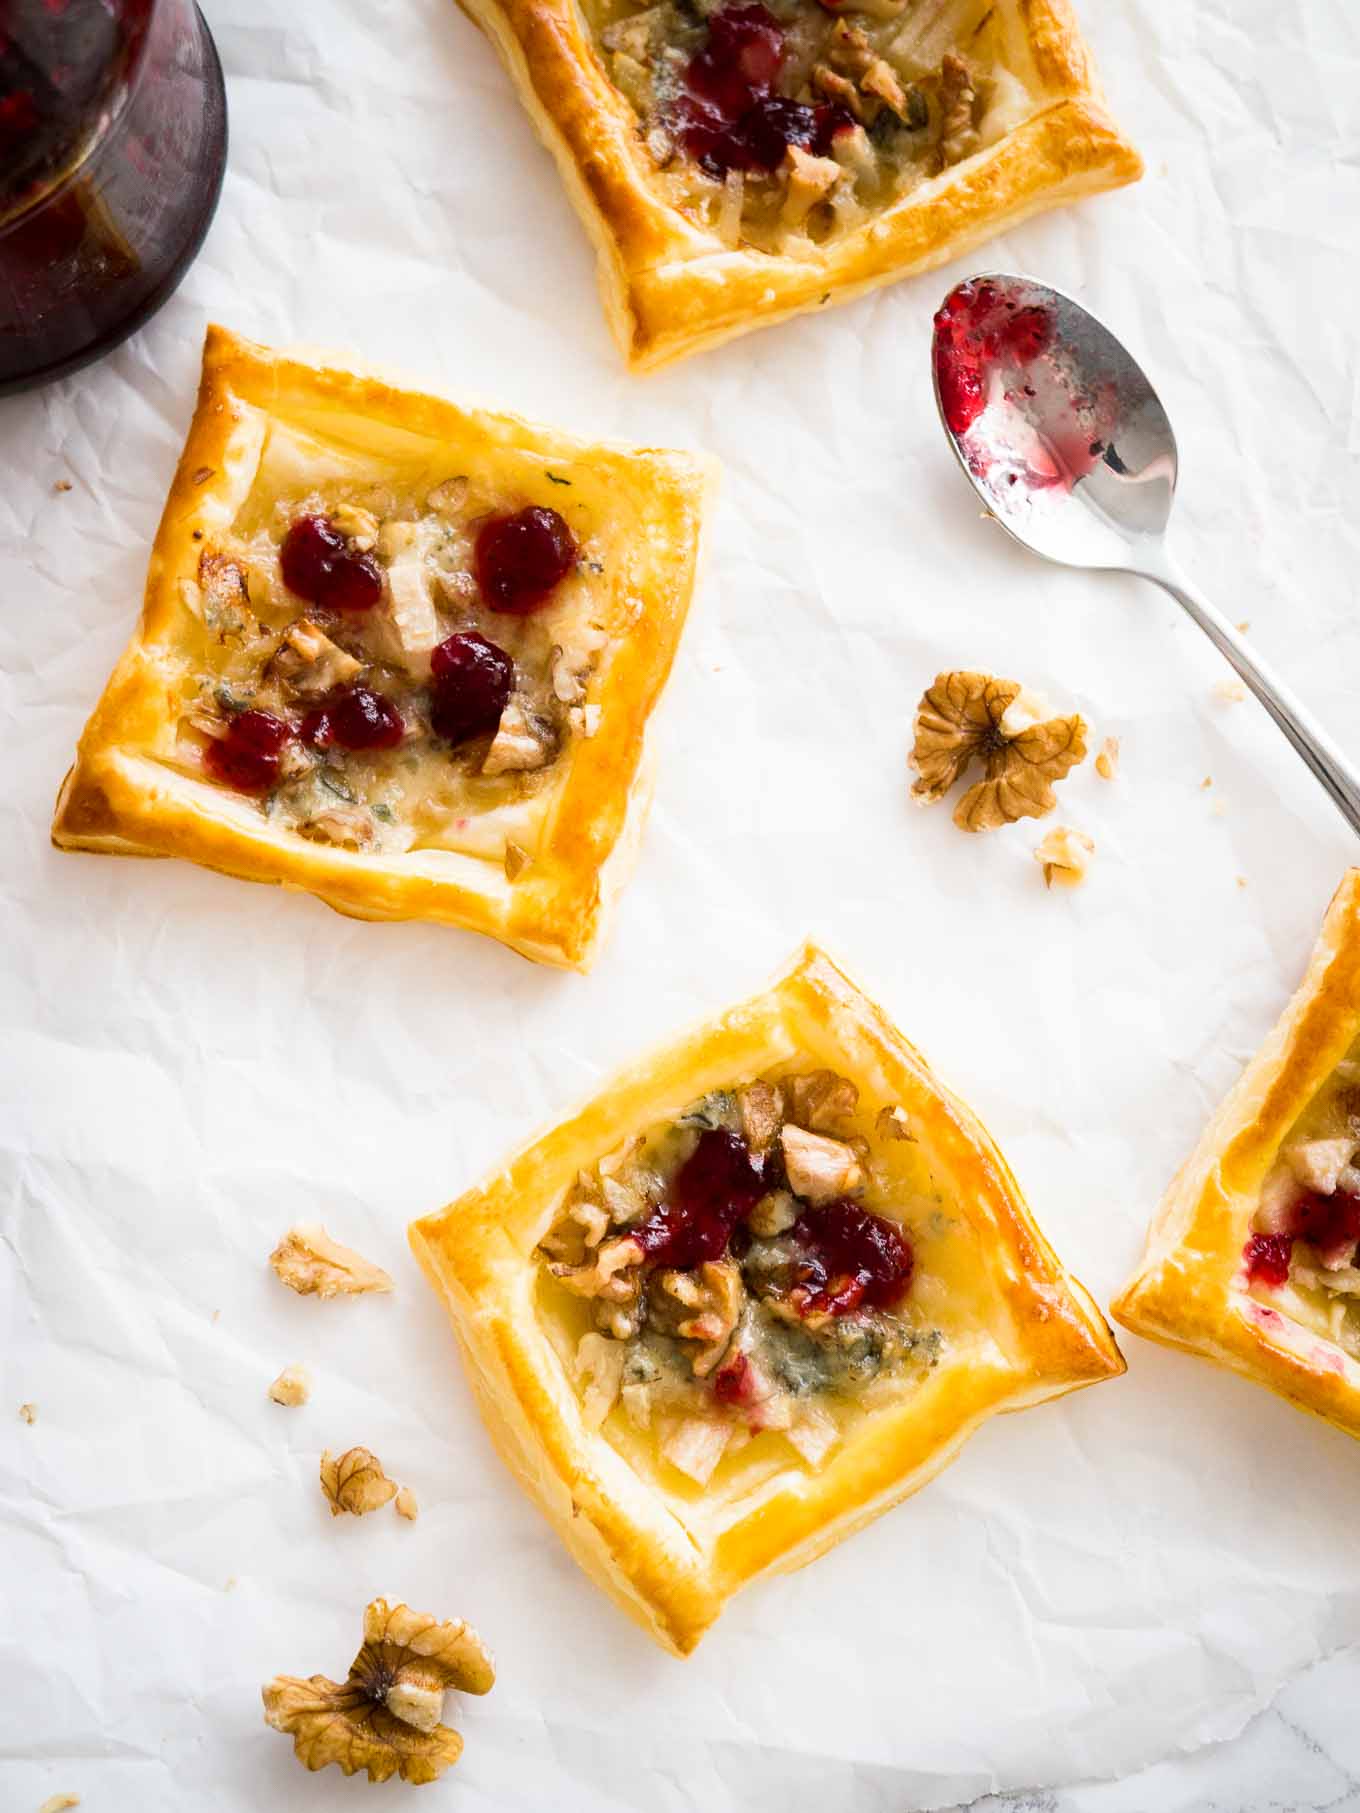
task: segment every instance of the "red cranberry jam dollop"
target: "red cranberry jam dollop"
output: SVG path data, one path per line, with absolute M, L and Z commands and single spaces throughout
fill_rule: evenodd
M 730 170 L 774 170 L 781 163 L 786 147 L 792 144 L 821 156 L 829 153 L 836 133 L 853 128 L 855 122 L 846 109 L 834 104 L 806 105 L 774 92 L 784 57 L 784 33 L 777 20 L 756 0 L 725 7 L 710 17 L 708 41 L 689 62 L 682 77 L 683 89 L 672 116 L 686 150 L 710 175 L 719 176 Z
M 934 318 L 934 357 L 937 386 L 947 426 L 955 434 L 964 436 L 986 406 L 985 371 L 994 364 L 1018 369 L 1029 365 L 1049 346 L 1054 325 L 1048 311 L 1038 306 L 1017 306 L 1013 300 L 1002 297 L 993 284 L 969 282 L 956 287 Z
M 578 547 L 565 520 L 553 509 L 533 505 L 508 516 L 493 517 L 482 526 L 475 545 L 476 576 L 483 596 L 490 609 L 507 614 L 524 615 L 538 608 L 573 567 L 578 557 Z
M 693 1152 L 675 1174 L 668 1200 L 633 1232 L 651 1263 L 684 1271 L 721 1258 L 736 1227 L 753 1209 L 768 1187 L 744 1140 L 732 1132 L 722 1128 L 703 1131 Z
M 363 611 L 376 605 L 382 594 L 382 572 L 372 555 L 355 551 L 324 515 L 306 515 L 293 521 L 280 547 L 281 574 L 287 587 L 300 597 L 323 608 L 339 611 Z
M 910 1285 L 914 1263 L 912 1248 L 897 1223 L 866 1210 L 849 1198 L 804 1210 L 792 1232 L 808 1254 L 793 1296 L 802 1314 L 818 1313 L 843 1314 L 864 1305 L 888 1310 L 898 1304 Z
M 495 731 L 512 688 L 513 662 L 508 653 L 475 631 L 454 634 L 435 648 L 430 661 L 433 687 L 431 722 L 434 733 L 454 744 Z
M 405 732 L 405 723 L 396 706 L 383 694 L 364 686 L 355 686 L 335 693 L 302 721 L 302 738 L 314 749 L 324 750 L 335 745 L 350 751 L 393 748 L 401 742 Z
M 1246 1245 L 1244 1256 L 1249 1282 L 1278 1287 L 1287 1282 L 1290 1268 L 1293 1236 L 1288 1234 L 1252 1234 Z
M 209 743 L 204 752 L 204 765 L 215 779 L 240 791 L 254 793 L 267 792 L 278 779 L 281 754 L 294 733 L 288 723 L 268 713 L 248 709 L 232 718 L 226 736 Z

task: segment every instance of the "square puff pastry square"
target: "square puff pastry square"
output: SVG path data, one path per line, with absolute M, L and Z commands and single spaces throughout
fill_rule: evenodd
M 693 591 L 702 509 L 714 475 L 711 461 L 678 453 L 600 445 L 273 352 L 209 327 L 198 402 L 151 555 L 142 618 L 83 734 L 56 808 L 52 839 L 60 848 L 185 858 L 239 877 L 309 891 L 343 914 L 370 919 L 426 919 L 487 933 L 537 961 L 586 969 L 629 867 L 651 791 L 645 736 L 675 653 Z M 279 562 L 280 513 L 328 507 L 327 498 L 397 498 L 394 519 L 418 515 L 428 494 L 452 473 L 483 509 L 489 497 L 512 512 L 534 504 L 565 512 L 583 554 L 535 635 L 568 643 L 588 624 L 592 661 L 572 712 L 547 702 L 574 725 L 546 774 L 455 781 L 447 754 L 429 760 L 434 823 L 406 779 L 397 805 L 380 804 L 367 849 L 313 841 L 183 758 L 185 716 L 231 673 L 239 636 L 212 625 L 210 562 L 223 547 L 238 553 L 251 582 L 241 596 L 276 625 L 308 608 L 282 585 Z M 489 618 L 492 635 L 508 640 L 529 620 Z M 427 603 L 428 644 L 449 632 Z M 274 616 L 255 597 L 260 582 Z
M 600 284 L 611 327 L 630 366 L 648 369 L 791 315 L 848 300 L 884 283 L 938 266 L 1042 210 L 1137 180 L 1143 161 L 1108 115 L 1090 55 L 1067 0 L 909 0 L 899 23 L 907 41 L 879 41 L 900 81 L 953 47 L 968 49 L 984 26 L 999 49 L 994 96 L 970 137 L 976 149 L 903 190 L 895 189 L 850 212 L 820 238 L 807 229 L 807 208 L 777 245 L 760 245 L 723 218 L 720 181 L 710 182 L 698 205 L 676 202 L 673 159 L 660 171 L 647 145 L 646 123 L 613 81 L 590 15 L 628 17 L 627 0 L 459 0 L 465 11 L 492 39 L 536 128 L 553 155 L 597 251 Z M 872 30 L 898 0 L 826 0 L 825 10 Z M 845 153 L 842 164 L 862 170 L 867 141 L 860 131 L 857 154 Z M 932 108 L 931 130 L 940 137 L 944 110 Z M 801 168 L 822 181 L 819 158 Z
M 1339 1077 L 1360 1078 L 1360 869 L 1350 869 L 1331 902 L 1301 984 L 1272 1032 L 1208 1124 L 1195 1151 L 1171 1183 L 1156 1213 L 1140 1268 L 1112 1304 L 1112 1313 L 1124 1327 L 1156 1341 L 1202 1355 L 1269 1388 L 1354 1436 L 1360 1436 L 1360 1362 L 1337 1340 L 1329 1338 L 1316 1304 L 1293 1276 L 1276 1288 L 1251 1281 L 1246 1252 L 1267 1180 L 1310 1121 Z
M 816 946 L 808 945 L 769 990 L 620 1073 L 583 1109 L 506 1161 L 486 1181 L 409 1230 L 413 1250 L 450 1311 L 474 1394 L 500 1453 L 585 1571 L 672 1653 L 690 1653 L 734 1592 L 767 1572 L 799 1568 L 925 1484 L 988 1416 L 1026 1407 L 1125 1370 L 1109 1330 L 1084 1288 L 1066 1273 L 1035 1225 L 1008 1167 L 976 1117 L 947 1091 L 884 1014 Z M 851 1411 L 831 1457 L 812 1467 L 778 1434 L 759 1433 L 698 1486 L 666 1462 L 650 1435 L 633 1430 L 617 1407 L 601 1427 L 591 1428 L 572 1375 L 570 1305 L 535 1253 L 578 1174 L 644 1128 L 672 1119 L 707 1092 L 733 1087 L 792 1061 L 830 1067 L 856 1086 L 864 1125 L 891 1107 L 911 1125 L 889 1148 L 907 1202 L 917 1264 L 910 1295 L 932 1294 L 928 1315 L 945 1331 L 937 1360 L 919 1383 Z

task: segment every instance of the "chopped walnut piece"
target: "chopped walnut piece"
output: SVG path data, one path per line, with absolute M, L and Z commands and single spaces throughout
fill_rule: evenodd
M 36 1420 L 36 1406 L 31 1402 L 25 1402 L 19 1406 L 19 1417 L 26 1425 L 33 1425 Z
M 862 1182 L 862 1169 L 856 1154 L 851 1146 L 787 1123 L 780 1134 L 788 1183 L 795 1194 L 815 1204 L 827 1202 L 853 1191 Z
M 630 1302 L 640 1280 L 626 1275 L 630 1270 L 641 1265 L 645 1256 L 641 1243 L 627 1235 L 604 1241 L 595 1252 L 591 1264 L 578 1266 L 559 1263 L 550 1263 L 549 1270 L 572 1294 L 588 1298 L 602 1298 L 622 1305 Z
M 976 93 L 972 76 L 965 61 L 951 51 L 943 57 L 940 68 L 940 91 L 942 118 L 940 153 L 943 165 L 947 167 L 957 163 L 978 149 L 979 135 L 974 124 Z
M 333 1517 L 346 1513 L 358 1516 L 364 1515 L 390 1502 L 398 1490 L 397 1484 L 387 1477 L 377 1457 L 364 1447 L 355 1447 L 336 1457 L 328 1450 L 324 1451 L 320 1461 L 319 1478 Z
M 811 72 L 810 83 L 813 89 L 827 100 L 843 106 L 857 122 L 863 122 L 866 110 L 864 99 L 853 82 L 847 77 L 823 64 L 817 64 Z
M 610 1220 L 609 1213 L 587 1194 L 577 1194 L 569 1201 L 558 1220 L 539 1243 L 542 1250 L 551 1258 L 573 1267 L 583 1264 L 588 1252 L 599 1245 L 608 1231 Z
M 311 841 L 354 851 L 368 849 L 376 840 L 376 825 L 367 807 L 355 805 L 330 808 L 300 822 L 297 826 L 298 834 Z
M 319 1223 L 297 1224 L 290 1229 L 270 1256 L 269 1262 L 282 1282 L 299 1294 L 316 1294 L 326 1300 L 337 1295 L 392 1291 L 394 1287 L 390 1275 L 354 1251 L 332 1240 Z
M 787 1190 L 776 1190 L 768 1193 L 759 1200 L 747 1218 L 748 1225 L 753 1233 L 762 1238 L 772 1238 L 789 1230 L 799 1218 L 800 1209 L 795 1199 Z
M 271 670 L 293 691 L 304 696 L 319 696 L 351 680 L 360 672 L 362 664 L 334 642 L 316 625 L 305 617 L 297 620 L 284 631 L 282 641 L 270 664 Z
M 305 1404 L 310 1397 L 311 1381 L 309 1371 L 304 1366 L 288 1366 L 282 1370 L 269 1387 L 269 1396 L 274 1402 L 287 1407 L 297 1407 Z
M 886 1105 L 880 1110 L 875 1122 L 876 1130 L 882 1138 L 898 1141 L 913 1141 L 915 1137 L 910 1130 L 909 1118 L 904 1109 L 897 1105 Z
M 491 1657 L 475 1631 L 461 1620 L 440 1623 L 401 1604 L 390 1606 L 381 1598 L 366 1607 L 363 1644 L 343 1684 L 321 1677 L 277 1676 L 262 1689 L 266 1724 L 292 1737 L 296 1756 L 312 1772 L 336 1762 L 346 1776 L 365 1769 L 371 1782 L 387 1781 L 394 1773 L 413 1784 L 434 1781 L 460 1756 L 464 1744 L 458 1733 L 440 1723 L 444 1694 L 451 1688 L 478 1695 L 488 1692 L 496 1679 Z
M 1216 683 L 1213 690 L 1215 698 L 1225 703 L 1244 702 L 1248 696 L 1246 687 L 1240 680 L 1224 678 Z
M 1114 737 L 1106 737 L 1095 759 L 1095 770 L 1101 778 L 1111 782 L 1116 776 L 1118 769 L 1120 747 L 1119 740 Z
M 819 1132 L 836 1131 L 854 1111 L 858 1102 L 858 1088 L 852 1081 L 826 1068 L 784 1078 L 790 1116 L 801 1126 Z
M 48 1797 L 38 1809 L 38 1813 L 65 1813 L 65 1810 L 79 1806 L 81 1802 L 79 1795 L 72 1793 L 59 1793 Z
M 703 1263 L 697 1272 L 662 1271 L 656 1280 L 660 1288 L 673 1296 L 686 1312 L 675 1321 L 676 1336 L 699 1343 L 700 1351 L 691 1363 L 695 1378 L 706 1378 L 720 1363 L 739 1319 L 745 1292 L 738 1266 L 729 1260 Z
M 918 708 L 911 762 L 918 774 L 911 793 L 921 805 L 940 800 L 976 759 L 985 765 L 985 778 L 968 788 L 954 812 L 954 822 L 968 832 L 989 829 L 1027 817 L 1042 817 L 1057 804 L 1052 785 L 1086 756 L 1086 725 L 1079 715 L 1032 723 L 1013 731 L 1003 723 L 1009 707 L 1022 695 L 1019 683 L 974 672 L 958 671 L 939 675 Z
M 782 1093 L 778 1087 L 759 1079 L 737 1091 L 743 1136 L 753 1152 L 759 1155 L 767 1150 L 777 1135 L 783 1116 Z
M 481 767 L 482 774 L 493 775 L 513 771 L 532 771 L 543 767 L 551 760 L 554 753 L 550 732 L 532 714 L 523 695 L 512 694 L 504 708 L 496 734 Z
M 578 734 L 588 739 L 597 734 L 602 716 L 602 706 L 597 702 L 590 702 L 583 706 L 571 708 L 568 714 L 569 721 Z
M 1042 866 L 1045 884 L 1049 888 L 1056 882 L 1064 886 L 1078 886 L 1085 880 L 1095 845 L 1089 837 L 1068 827 L 1056 827 L 1048 833 L 1034 852 L 1035 858 Z
M 369 510 L 351 504 L 343 503 L 334 507 L 329 514 L 329 519 L 333 527 L 350 542 L 353 548 L 360 552 L 369 552 L 376 546 L 379 532 L 379 521 Z
M 394 1508 L 397 1514 L 409 1521 L 415 1521 L 419 1514 L 418 1503 L 412 1489 L 403 1485 L 397 1492 L 394 1503 Z

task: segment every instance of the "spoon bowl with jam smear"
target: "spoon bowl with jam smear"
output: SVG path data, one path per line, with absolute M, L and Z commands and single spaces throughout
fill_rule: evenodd
M 936 399 L 943 426 L 961 467 L 991 514 L 1014 539 L 1045 558 L 1073 567 L 1128 571 L 1153 580 L 1175 597 L 1250 687 L 1331 797 L 1351 827 L 1360 833 L 1360 775 L 1317 722 L 1182 571 L 1166 541 L 1178 473 L 1177 444 L 1166 412 L 1146 375 L 1118 339 L 1075 300 L 1050 287 L 1021 276 L 988 273 L 951 289 L 935 316 L 932 355 Z

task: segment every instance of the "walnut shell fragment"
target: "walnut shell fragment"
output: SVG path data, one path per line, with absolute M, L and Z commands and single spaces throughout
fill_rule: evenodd
M 366 1514 L 388 1503 L 398 1492 L 397 1484 L 386 1476 L 380 1461 L 366 1448 L 354 1447 L 335 1458 L 328 1449 L 323 1452 L 319 1468 L 321 1486 L 330 1506 L 332 1517 L 347 1513 L 358 1516 Z
M 267 1725 L 292 1737 L 296 1756 L 312 1772 L 337 1763 L 346 1777 L 364 1769 L 372 1782 L 386 1781 L 394 1774 L 415 1785 L 434 1781 L 460 1757 L 464 1742 L 458 1733 L 440 1722 L 445 1692 L 451 1689 L 481 1695 L 492 1688 L 496 1676 L 491 1656 L 475 1632 L 462 1620 L 443 1622 L 379 1598 L 366 1608 L 363 1644 L 343 1684 L 318 1675 L 306 1679 L 278 1675 L 261 1689 Z
M 966 831 L 981 831 L 1050 812 L 1056 803 L 1052 783 L 1064 777 L 1086 754 L 1086 724 L 1079 715 L 1009 726 L 1003 721 L 1023 691 L 1019 683 L 973 672 L 959 671 L 939 675 L 918 706 L 911 762 L 918 775 L 911 792 L 919 804 L 929 804 L 943 797 L 977 760 L 983 763 L 986 775 L 967 790 L 956 808 L 953 821 Z
M 270 1256 L 270 1264 L 282 1282 L 299 1294 L 315 1294 L 326 1300 L 337 1295 L 392 1291 L 395 1285 L 389 1274 L 354 1251 L 332 1240 L 319 1223 L 299 1223 L 288 1231 Z

